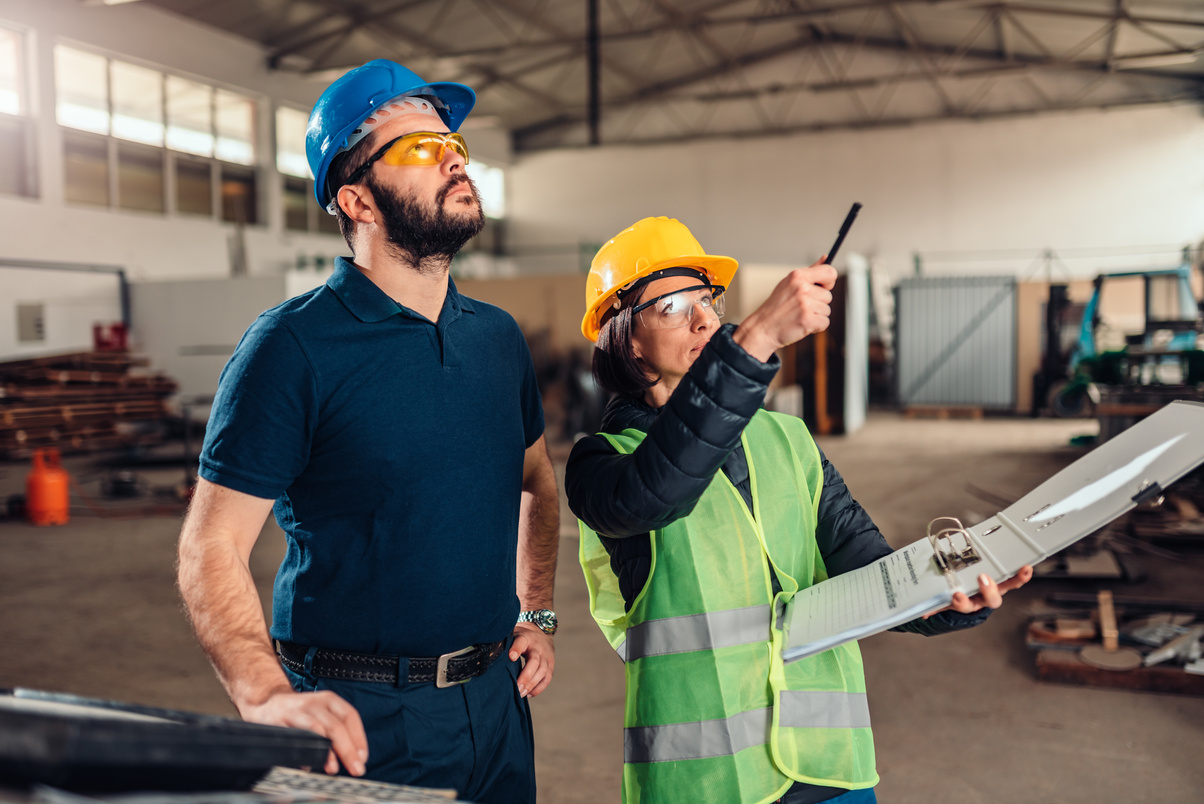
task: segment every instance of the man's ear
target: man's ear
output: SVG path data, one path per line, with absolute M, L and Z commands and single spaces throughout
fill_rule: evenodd
M 363 185 L 345 185 L 340 187 L 336 195 L 336 200 L 338 204 L 351 220 L 360 223 L 376 223 L 374 200 L 369 189 Z

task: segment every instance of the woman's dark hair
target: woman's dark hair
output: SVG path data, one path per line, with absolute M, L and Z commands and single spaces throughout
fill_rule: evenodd
M 607 391 L 617 395 L 634 398 L 640 398 L 645 391 L 655 385 L 660 379 L 647 376 L 645 363 L 636 356 L 632 339 L 634 324 L 632 308 L 639 304 L 647 287 L 645 283 L 638 286 L 626 295 L 619 310 L 611 314 L 601 325 L 592 360 L 592 372 L 596 383 Z

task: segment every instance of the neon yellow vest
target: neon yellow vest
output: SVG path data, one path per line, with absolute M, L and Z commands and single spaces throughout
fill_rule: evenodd
M 787 665 L 781 661 L 781 613 L 786 602 L 799 590 L 827 578 L 814 536 L 823 475 L 818 449 L 798 418 L 758 411 L 742 435 L 752 486 L 753 516 L 726 476 L 719 471 L 691 514 L 651 534 L 652 560 L 648 580 L 627 613 L 608 555 L 594 532 L 581 522 L 580 560 L 589 586 L 591 613 L 626 665 L 624 801 L 693 804 L 701 801 L 748 804 L 774 801 L 796 781 L 854 789 L 871 787 L 878 783 L 861 656 L 854 642 Z M 619 452 L 631 453 L 646 435 L 635 429 L 604 436 Z M 770 573 L 776 570 L 782 589 L 774 598 Z

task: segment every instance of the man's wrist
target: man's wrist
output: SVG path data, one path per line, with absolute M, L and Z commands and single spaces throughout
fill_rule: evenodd
M 264 686 L 256 686 L 246 685 L 241 689 L 231 691 L 231 698 L 236 708 L 241 714 L 254 709 L 260 708 L 279 695 L 296 692 L 286 680 L 282 683 Z
M 546 608 L 521 611 L 516 624 L 529 624 L 538 628 L 546 634 L 550 636 L 554 635 L 558 627 L 558 622 L 556 614 L 551 610 Z

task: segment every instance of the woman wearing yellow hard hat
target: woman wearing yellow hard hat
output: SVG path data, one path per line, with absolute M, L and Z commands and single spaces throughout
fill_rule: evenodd
M 596 345 L 593 366 L 596 381 L 613 394 L 598 434 L 578 440 L 567 463 L 566 492 L 581 529 L 580 558 L 590 592 L 591 614 L 626 666 L 623 801 L 669 804 L 837 801 L 843 804 L 873 802 L 877 776 L 861 658 L 855 642 L 786 665 L 770 646 L 778 627 L 773 611 L 803 587 L 868 564 L 892 551 L 798 419 L 760 409 L 779 363 L 775 350 L 828 327 L 835 270 L 822 262 L 792 272 L 740 326 L 721 325 L 726 291 L 738 267 L 734 258 L 707 254 L 683 223 L 667 218 L 645 218 L 602 246 L 591 265 L 582 331 Z M 1032 573 L 1027 570 L 998 586 L 984 575 L 973 599 L 959 592 L 950 609 L 898 628 L 931 635 L 977 625 Z

